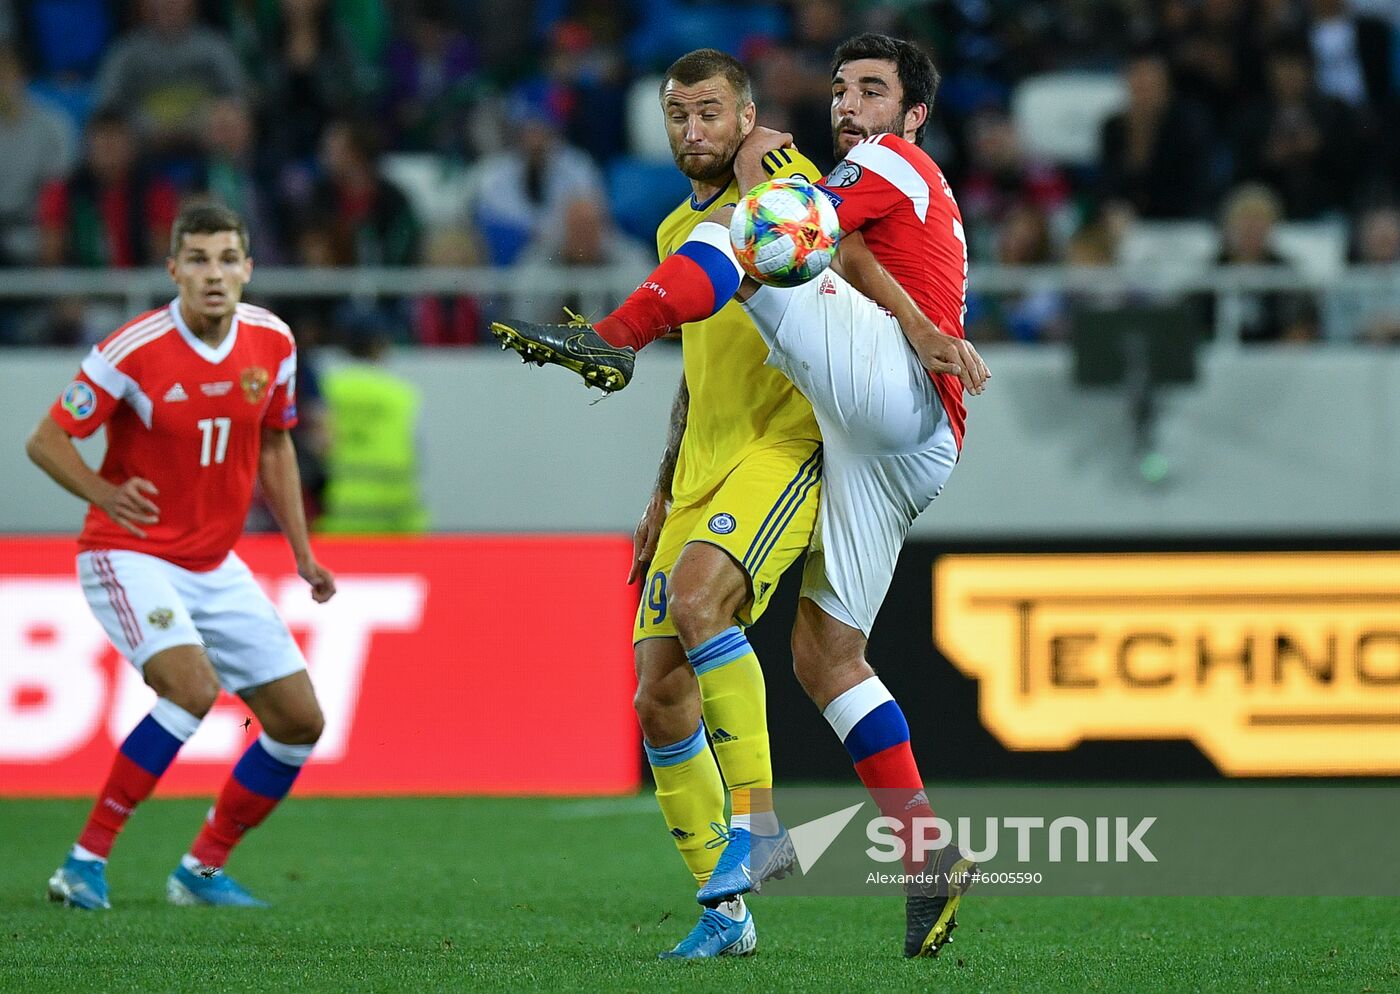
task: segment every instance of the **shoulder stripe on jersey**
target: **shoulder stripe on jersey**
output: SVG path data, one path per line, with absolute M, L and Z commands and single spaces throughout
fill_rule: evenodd
M 246 303 L 239 303 L 237 307 L 238 316 L 244 320 L 279 332 L 295 345 L 294 337 L 288 324 L 275 314 L 267 309 Z
M 169 325 L 169 312 L 163 309 L 147 316 L 114 337 L 111 341 L 101 346 L 102 354 L 109 358 L 123 352 L 139 340 L 144 340 L 150 333 L 164 325 Z
M 123 335 L 121 339 L 109 344 L 103 355 L 114 365 L 119 364 L 141 347 L 163 336 L 175 327 L 166 315 L 163 320 L 156 320 L 138 333 L 129 336 Z
M 880 136 L 873 137 L 856 144 L 846 156 L 846 161 L 854 163 L 880 176 L 910 199 L 915 213 L 921 222 L 926 221 L 930 197 L 930 189 L 928 183 L 912 164 L 897 152 L 877 141 Z
M 149 430 L 152 422 L 153 404 L 134 379 L 121 371 L 97 348 L 93 348 L 81 364 L 81 370 L 93 383 L 118 400 L 125 400 Z
M 149 328 L 167 312 L 167 308 L 161 308 L 147 313 L 132 320 L 122 327 L 118 328 L 108 341 L 100 347 L 110 349 L 122 341 L 141 331 Z

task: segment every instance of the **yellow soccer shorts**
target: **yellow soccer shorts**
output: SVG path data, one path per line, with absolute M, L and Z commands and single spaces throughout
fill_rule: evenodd
M 667 606 L 667 583 L 684 546 L 692 542 L 704 542 L 723 548 L 750 578 L 751 600 L 735 618 L 740 625 L 749 626 L 761 616 L 782 573 L 807 549 L 816 521 L 822 465 L 822 444 L 812 440 L 789 440 L 760 449 L 743 459 L 713 491 L 697 500 L 673 505 L 662 527 L 643 591 L 634 634 L 634 643 L 650 638 L 678 636 Z

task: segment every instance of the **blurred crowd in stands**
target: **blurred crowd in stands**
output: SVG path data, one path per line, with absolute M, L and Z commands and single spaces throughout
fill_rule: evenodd
M 0 0 L 0 266 L 132 267 L 159 264 L 167 253 L 169 224 L 184 196 L 217 196 L 249 218 L 258 264 L 320 266 L 647 266 L 655 224 L 689 192 L 670 161 L 655 99 L 658 75 L 678 54 L 708 44 L 739 54 L 754 74 L 760 123 L 784 129 L 823 167 L 833 166 L 828 118 L 831 51 L 856 30 L 881 30 L 925 44 L 944 75 L 926 145 L 959 196 L 974 265 L 1281 264 L 1323 276 L 1349 263 L 1400 264 L 1400 2 L 1393 0 L 792 0 L 776 4 L 684 0 Z M 1378 294 L 1257 293 L 1238 302 L 1245 341 L 1400 338 L 1400 292 L 1394 275 Z M 295 325 L 334 341 L 347 321 L 378 322 L 396 340 L 459 345 L 480 341 L 490 304 L 467 297 L 423 298 L 347 318 L 328 305 L 288 304 Z M 983 339 L 1053 340 L 1065 336 L 1074 298 L 1051 285 L 1044 292 L 972 296 L 969 333 Z M 82 307 L 18 308 L 0 299 L 0 342 L 77 343 L 101 335 Z

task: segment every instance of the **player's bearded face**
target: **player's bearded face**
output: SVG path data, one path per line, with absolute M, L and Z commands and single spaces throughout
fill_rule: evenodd
M 186 314 L 216 321 L 232 315 L 251 276 L 252 262 L 244 250 L 238 232 L 227 231 L 207 234 L 184 234 L 178 254 L 168 261 L 169 270 L 177 285 L 182 309 Z
M 689 87 L 670 83 L 663 104 L 670 147 L 678 168 L 689 179 L 702 182 L 718 182 L 732 172 L 734 158 L 751 124 L 751 115 L 741 108 L 733 90 L 723 78 L 718 77 Z
M 894 64 L 888 60 L 860 59 L 842 63 L 833 79 L 831 114 L 834 152 L 837 159 L 843 159 L 855 144 L 874 135 L 890 133 L 904 136 L 906 129 L 906 113 L 903 107 L 903 91 Z

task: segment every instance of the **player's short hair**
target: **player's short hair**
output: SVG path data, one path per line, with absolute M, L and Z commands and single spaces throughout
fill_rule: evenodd
M 679 58 L 667 69 L 660 86 L 660 96 L 664 101 L 667 84 L 673 81 L 681 85 L 693 85 L 716 76 L 723 76 L 737 95 L 740 109 L 753 102 L 751 79 L 747 71 L 739 60 L 728 54 L 712 48 L 703 48 L 691 52 Z
M 188 234 L 213 234 L 229 231 L 237 232 L 244 253 L 249 254 L 249 233 L 245 222 L 239 214 L 224 204 L 210 201 L 197 201 L 185 204 L 172 226 L 170 256 L 178 256 L 184 236 Z
M 903 91 L 902 110 L 906 113 L 918 104 L 925 104 L 931 117 L 936 92 L 942 78 L 928 53 L 910 42 L 877 33 L 866 33 L 848 39 L 837 48 L 831 64 L 831 76 L 835 77 L 845 62 L 862 59 L 875 59 L 893 62 Z M 927 124 L 927 120 L 915 133 L 914 144 L 922 142 Z

